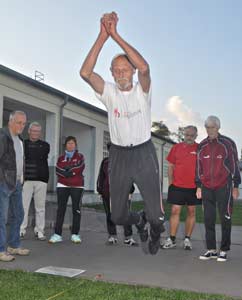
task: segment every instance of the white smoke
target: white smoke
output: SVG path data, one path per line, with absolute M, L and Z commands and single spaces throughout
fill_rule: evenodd
M 187 106 L 184 102 L 182 98 L 178 96 L 172 96 L 172 97 L 168 99 L 166 105 L 166 109 L 167 113 L 166 114 L 165 123 L 172 132 L 177 132 L 179 126 L 183 127 L 189 125 L 193 125 L 197 127 L 198 129 L 198 137 L 197 141 L 199 141 L 206 137 L 206 132 L 204 126 L 204 120 L 201 116 L 199 112 L 193 111 L 193 109 Z

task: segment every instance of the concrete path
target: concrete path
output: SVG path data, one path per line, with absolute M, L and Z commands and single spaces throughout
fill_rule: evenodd
M 178 243 L 177 248 L 168 250 L 160 250 L 158 254 L 154 256 L 143 254 L 140 247 L 131 247 L 127 246 L 122 243 L 123 237 L 121 226 L 119 229 L 119 243 L 114 246 L 107 246 L 105 243 L 107 236 L 105 228 L 105 218 L 104 214 L 90 209 L 83 209 L 83 214 L 81 232 L 83 242 L 77 246 L 71 243 L 69 230 L 64 230 L 63 234 L 64 240 L 62 243 L 53 245 L 43 242 L 35 240 L 32 229 L 29 229 L 26 237 L 23 241 L 23 246 L 31 249 L 31 255 L 27 257 L 17 257 L 16 260 L 10 263 L 0 263 L 0 268 L 11 269 L 20 269 L 32 272 L 42 267 L 51 266 L 86 269 L 86 272 L 82 276 L 89 278 L 94 278 L 97 276 L 104 280 L 117 282 L 130 283 L 173 289 L 179 289 L 200 292 L 215 293 L 236 296 L 242 299 L 242 227 L 234 227 L 232 233 L 232 250 L 229 254 L 229 258 L 227 262 L 217 262 L 216 260 L 202 261 L 198 259 L 199 255 L 205 251 L 203 239 L 204 233 L 203 225 L 196 224 L 193 237 L 193 251 L 186 251 L 182 249 L 183 225 L 181 224 L 178 238 Z M 49 237 L 51 233 L 49 230 L 46 235 Z

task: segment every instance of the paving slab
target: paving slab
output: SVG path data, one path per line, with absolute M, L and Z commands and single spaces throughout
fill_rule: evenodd
M 202 261 L 198 259 L 199 255 L 205 250 L 203 241 L 204 235 L 204 230 L 203 225 L 197 224 L 194 231 L 193 240 L 193 251 L 187 251 L 183 250 L 182 243 L 184 224 L 181 225 L 179 230 L 177 248 L 166 250 L 161 249 L 156 256 L 147 255 L 143 254 L 140 247 L 131 247 L 123 244 L 123 231 L 120 226 L 118 231 L 119 239 L 118 245 L 108 246 L 105 243 L 107 237 L 105 225 L 105 214 L 84 208 L 83 212 L 81 228 L 82 244 L 73 244 L 70 240 L 70 230 L 64 230 L 63 235 L 64 241 L 55 245 L 36 240 L 34 236 L 32 228 L 29 227 L 26 238 L 22 241 L 23 246 L 31 249 L 31 254 L 26 257 L 17 257 L 16 260 L 10 263 L 0 263 L 0 267 L 6 269 L 20 269 L 33 272 L 40 268 L 51 266 L 86 270 L 86 272 L 79 276 L 92 279 L 97 278 L 109 281 L 160 287 L 162 288 L 177 289 L 200 292 L 224 294 L 242 299 L 242 228 L 238 226 L 233 228 L 232 233 L 232 248 L 227 262 L 217 262 L 216 260 Z M 51 230 L 46 230 L 47 237 L 51 235 Z M 134 228 L 134 237 L 138 239 Z M 219 225 L 217 227 L 219 235 Z

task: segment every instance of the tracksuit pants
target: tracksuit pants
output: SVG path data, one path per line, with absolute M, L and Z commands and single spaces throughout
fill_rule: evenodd
M 222 235 L 221 243 L 220 248 L 221 251 L 226 251 L 230 250 L 231 238 L 231 225 L 232 221 L 231 219 L 233 203 L 232 192 L 232 184 L 228 184 L 220 188 L 215 190 L 206 188 L 207 187 L 202 187 L 202 195 L 204 210 L 204 218 L 205 228 L 206 234 L 205 232 L 206 239 L 207 249 L 211 250 L 212 249 L 216 249 L 216 233 L 215 229 L 216 219 L 216 206 L 218 206 L 218 209 L 221 223 Z
M 71 196 L 72 204 L 72 215 L 73 213 L 72 225 L 71 230 L 72 234 L 78 234 L 80 229 L 81 214 L 81 210 L 82 198 L 84 189 L 83 188 L 61 187 L 57 187 L 57 204 L 58 204 L 56 220 L 55 229 L 55 233 L 59 235 L 62 235 L 62 229 L 64 221 L 65 214 L 69 197 L 70 196 Z
M 106 219 L 107 229 L 108 233 L 110 236 L 117 235 L 116 224 L 112 221 L 111 217 L 110 204 L 110 198 L 109 196 L 107 197 L 102 196 L 103 203 L 106 215 Z M 132 236 L 132 225 L 124 225 L 124 236 L 127 237 L 127 238 Z M 129 201 L 130 203 L 130 200 Z M 130 207 L 130 204 L 129 205 Z
M 111 211 L 111 217 L 113 222 L 118 225 L 127 225 L 138 224 L 140 221 L 140 214 L 130 211 L 128 203 L 129 195 L 132 184 L 135 183 L 139 190 L 144 201 L 144 209 L 147 221 L 150 223 L 151 227 L 156 234 L 160 234 L 164 218 L 161 194 L 161 180 L 160 178 L 158 161 L 154 145 L 151 140 L 137 146 L 122 147 L 112 144 L 110 148 L 109 155 L 110 181 Z

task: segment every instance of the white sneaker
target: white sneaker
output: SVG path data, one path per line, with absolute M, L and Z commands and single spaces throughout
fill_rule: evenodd
M 227 261 L 227 252 L 223 251 L 220 251 L 219 255 L 217 259 L 218 262 L 223 262 Z
M 176 242 L 175 241 L 173 242 L 169 236 L 165 241 L 165 242 L 161 247 L 164 249 L 169 249 L 177 247 L 176 246 Z
M 16 258 L 13 256 L 7 252 L 0 252 L 0 261 L 7 262 L 8 262 L 12 261 Z
M 74 234 L 72 234 L 71 237 L 71 241 L 74 243 L 81 243 L 81 239 L 80 235 Z
M 192 244 L 189 238 L 185 238 L 183 243 L 184 245 L 184 249 L 187 250 L 192 250 Z
M 118 241 L 116 237 L 112 236 L 110 236 L 107 241 L 106 244 L 109 245 L 113 245 L 117 244 Z
M 36 236 L 37 239 L 41 241 L 45 241 L 46 240 L 46 236 L 41 232 L 38 232 Z
M 125 245 L 132 246 L 138 246 L 138 243 L 131 237 L 127 237 L 129 238 L 125 238 L 124 243 Z
M 58 243 L 63 241 L 62 236 L 61 236 L 57 234 L 53 234 L 49 240 L 49 243 Z

